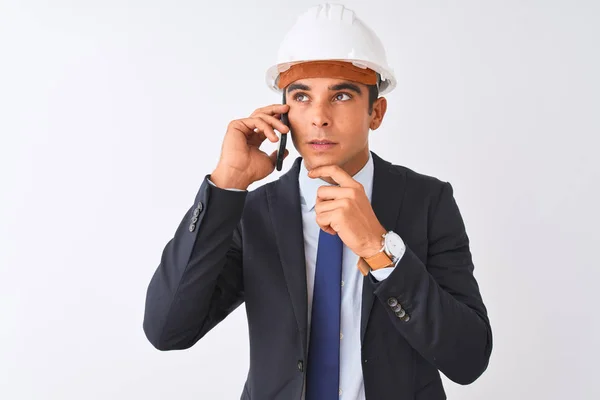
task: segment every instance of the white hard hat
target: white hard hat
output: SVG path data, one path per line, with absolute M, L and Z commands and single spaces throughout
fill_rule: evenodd
M 295 24 L 284 38 L 280 46 L 276 64 L 267 70 L 266 77 L 267 85 L 276 92 L 281 92 L 277 85 L 278 74 L 288 69 L 291 65 L 309 61 L 316 61 L 333 60 L 350 62 L 356 66 L 363 68 L 369 68 L 380 74 L 381 80 L 379 91 L 382 95 L 391 91 L 397 84 L 392 70 L 388 64 L 386 55 L 382 42 L 374 32 L 349 9 L 342 5 L 334 4 L 323 4 L 311 8 L 303 14 L 299 16 Z

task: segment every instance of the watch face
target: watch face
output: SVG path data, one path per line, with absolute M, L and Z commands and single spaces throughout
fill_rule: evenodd
M 403 254 L 404 244 L 402 240 L 398 235 L 391 231 L 386 237 L 385 244 L 387 250 L 395 257 L 399 257 Z

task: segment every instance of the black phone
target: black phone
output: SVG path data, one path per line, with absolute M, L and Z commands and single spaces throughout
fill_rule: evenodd
M 286 146 L 287 138 L 288 134 L 281 133 L 280 138 L 279 145 L 277 153 L 276 166 L 277 171 L 282 171 L 283 162 Z M 280 118 L 283 124 L 290 128 L 289 120 L 287 113 L 283 113 Z M 286 105 L 286 95 L 284 90 L 282 103 Z M 291 129 L 290 131 L 287 133 L 291 133 Z

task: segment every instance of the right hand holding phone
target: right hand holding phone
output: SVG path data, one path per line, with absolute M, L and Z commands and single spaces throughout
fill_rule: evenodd
M 252 183 L 264 178 L 274 171 L 276 165 L 277 149 L 269 155 L 259 149 L 261 145 L 267 137 L 274 144 L 280 140 L 274 130 L 275 129 L 282 133 L 287 134 L 290 129 L 280 121 L 280 115 L 289 111 L 289 105 L 283 104 L 277 104 L 257 109 L 250 117 L 231 121 L 229 125 L 223 141 L 220 159 L 217 167 L 211 175 L 211 181 L 220 188 L 233 188 L 245 190 Z M 285 157 L 290 153 L 286 150 Z

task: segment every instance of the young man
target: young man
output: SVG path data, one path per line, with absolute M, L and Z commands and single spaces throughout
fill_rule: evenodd
M 250 335 L 250 369 L 241 399 L 323 400 L 334 399 L 445 399 L 439 371 L 455 382 L 467 385 L 477 379 L 487 367 L 492 347 L 491 327 L 475 279 L 467 234 L 450 184 L 387 162 L 369 150 L 368 135 L 380 126 L 387 110 L 386 98 L 377 96 L 393 89 L 395 83 L 378 38 L 352 12 L 342 6 L 326 5 L 312 8 L 298 20 L 282 44 L 279 63 L 267 73 L 270 87 L 284 92 L 287 104 L 259 108 L 248 118 L 231 122 L 225 135 L 220 160 L 213 172 L 206 176 L 195 199 L 171 241 L 165 247 L 160 264 L 148 287 L 144 328 L 149 341 L 160 350 L 189 349 L 238 306 L 245 301 Z M 300 156 L 282 177 L 249 193 L 248 186 L 273 172 L 276 154 L 267 155 L 258 148 L 265 139 L 278 142 L 274 129 L 290 135 Z M 282 113 L 288 113 L 291 130 L 279 120 Z

